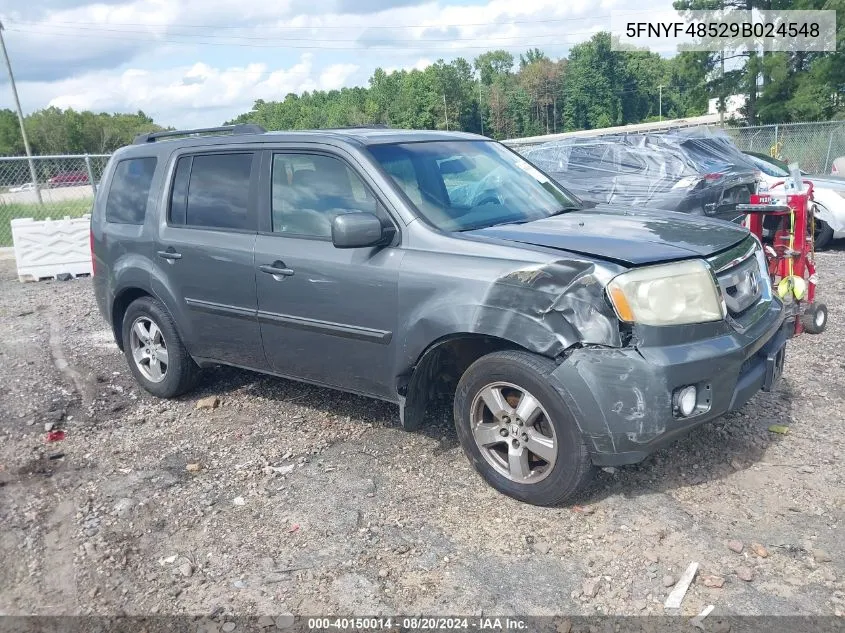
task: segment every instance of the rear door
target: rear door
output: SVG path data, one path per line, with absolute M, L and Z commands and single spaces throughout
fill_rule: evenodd
M 200 358 L 259 369 L 266 367 L 256 314 L 257 299 L 254 275 L 254 249 L 257 232 L 257 152 L 229 150 L 181 154 L 176 160 L 168 208 L 161 215 L 155 258 L 170 288 L 168 293 L 180 303 L 183 335 L 192 355 Z
M 101 312 L 111 318 L 111 309 L 115 294 L 126 286 L 145 285 L 148 279 L 140 271 L 148 268 L 138 263 L 150 261 L 153 246 L 149 238 L 151 230 L 144 230 L 148 215 L 155 216 L 148 208 L 155 209 L 155 201 L 151 201 L 150 192 L 160 190 L 161 170 L 156 156 L 141 156 L 120 160 L 110 165 L 103 182 L 95 198 L 91 224 L 93 279 L 95 294 Z M 123 336 L 118 323 L 117 337 Z
M 260 221 L 261 230 L 256 242 L 255 279 L 258 291 L 258 316 L 268 362 L 276 373 L 387 399 L 395 398 L 395 358 L 398 299 L 398 273 L 402 250 L 396 246 L 336 249 L 331 240 L 331 220 L 339 213 L 368 211 L 379 215 L 384 223 L 393 222 L 377 198 L 370 184 L 349 158 L 336 153 L 292 150 L 268 152 L 262 172 L 266 177 L 265 194 Z

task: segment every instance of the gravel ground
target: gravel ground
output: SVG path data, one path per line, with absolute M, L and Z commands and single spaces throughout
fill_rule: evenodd
M 700 568 L 679 612 L 691 616 L 714 604 L 714 615 L 797 614 L 840 615 L 845 611 L 845 552 L 842 541 L 845 500 L 843 404 L 845 399 L 845 274 L 845 244 L 818 256 L 824 300 L 832 307 L 828 331 L 820 336 L 806 335 L 790 343 L 784 380 L 778 393 L 758 394 L 743 410 L 707 425 L 637 466 L 601 472 L 578 506 L 550 509 L 522 505 L 496 493 L 475 474 L 461 452 L 447 411 L 436 411 L 422 433 L 402 432 L 395 406 L 227 367 L 208 371 L 197 391 L 176 401 L 159 401 L 137 388 L 94 303 L 90 279 L 19 284 L 10 261 L 0 265 L 0 614 L 367 614 L 384 613 L 540 615 L 660 614 L 672 584 L 692 561 Z M 46 427 L 65 431 L 65 439 L 48 443 Z M 216 409 L 197 409 L 199 398 L 219 398 Z M 789 426 L 788 435 L 769 432 L 772 423 Z

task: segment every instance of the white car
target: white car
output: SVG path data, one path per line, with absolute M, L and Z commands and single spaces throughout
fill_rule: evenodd
M 815 210 L 815 248 L 820 249 L 828 245 L 832 239 L 845 238 L 845 178 L 825 175 L 809 175 L 802 172 L 807 180 L 813 181 L 813 191 Z M 781 182 L 790 177 L 787 164 L 759 153 L 745 152 L 749 159 L 760 171 L 760 185 L 757 190 L 761 192 L 766 191 L 775 197 L 786 196 L 782 185 L 771 187 L 776 183 Z
M 35 189 L 34 183 L 30 182 L 14 187 L 10 187 L 8 191 L 11 193 L 15 193 L 22 192 L 31 191 Z

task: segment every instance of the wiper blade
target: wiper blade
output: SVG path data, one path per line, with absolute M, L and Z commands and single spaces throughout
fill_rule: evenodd
M 508 221 L 498 222 L 490 224 L 486 223 L 474 225 L 467 227 L 455 230 L 455 232 L 464 232 L 478 230 L 488 228 L 510 225 L 525 224 L 531 220 L 515 220 L 513 221 Z
M 559 215 L 573 211 L 578 211 L 584 209 L 580 206 L 576 206 L 572 206 L 562 207 L 551 212 L 549 217 Z

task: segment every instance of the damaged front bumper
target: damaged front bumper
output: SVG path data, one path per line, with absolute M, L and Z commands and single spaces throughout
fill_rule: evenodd
M 551 375 L 553 384 L 565 399 L 575 417 L 596 465 L 619 465 L 637 463 L 658 448 L 697 426 L 741 407 L 758 391 L 772 389 L 782 370 L 786 342 L 793 329 L 791 322 L 784 322 L 784 311 L 780 302 L 772 302 L 767 311 L 755 324 L 742 332 L 732 330 L 712 337 L 665 345 L 618 348 L 586 347 L 574 350 Z M 691 415 L 683 418 L 673 401 L 673 394 L 684 386 L 696 386 L 696 407 Z

